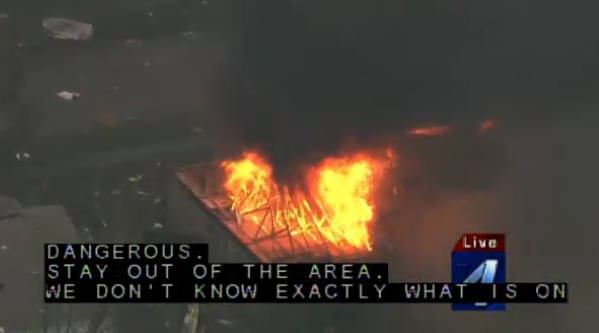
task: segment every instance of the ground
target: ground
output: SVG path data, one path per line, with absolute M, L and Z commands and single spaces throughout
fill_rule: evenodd
M 139 231 L 159 222 L 160 211 L 158 203 L 160 174 L 158 165 L 205 158 L 210 153 L 206 146 L 210 141 L 208 131 L 207 85 L 222 56 L 220 48 L 201 34 L 201 25 L 193 22 L 201 16 L 199 2 L 157 1 L 121 4 L 117 1 L 95 5 L 61 0 L 37 3 L 37 7 L 22 6 L 22 2 L 7 3 L 8 7 L 1 7 L 0 30 L 3 36 L 0 50 L 2 62 L 1 73 L 10 73 L 13 79 L 1 81 L 2 112 L 22 112 L 16 119 L 20 122 L 18 135 L 3 136 L 0 152 L 2 194 L 18 199 L 24 206 L 55 204 L 65 207 L 79 235 L 85 240 L 124 241 L 139 240 Z M 173 307 L 154 309 L 121 307 L 115 320 L 121 330 L 166 331 L 180 331 L 180 309 Z M 41 19 L 52 15 L 92 21 L 96 30 L 92 40 L 78 42 L 55 40 L 44 35 L 41 28 Z M 55 95 L 62 90 L 74 91 L 82 94 L 78 101 L 65 101 Z M 207 326 L 219 326 L 218 321 L 224 316 L 209 309 L 205 314 Z M 7 322 L 0 325 L 10 332 L 20 327 Z M 138 319 L 151 313 L 155 321 Z M 7 290 L 14 280 L 5 281 Z M 0 238 L 10 237 L 3 232 Z M 0 272 L 11 267 L 4 265 Z
M 6 179 L 19 180 L 14 186 L 8 182 L 2 187 L 28 192 L 31 185 L 24 186 L 21 182 L 25 178 L 43 188 L 59 186 L 67 193 L 81 193 L 64 188 L 62 182 L 52 186 L 52 177 L 64 177 L 83 171 L 82 178 L 92 182 L 99 177 L 97 168 L 107 165 L 134 163 L 155 164 L 162 155 L 201 148 L 207 143 L 206 125 L 210 114 L 207 106 L 206 87 L 220 58 L 219 48 L 192 29 L 199 26 L 193 19 L 200 18 L 197 3 L 185 5 L 179 1 L 155 1 L 141 5 L 130 2 L 127 6 L 112 2 L 98 10 L 92 5 L 81 6 L 69 1 L 55 1 L 44 4 L 35 11 L 24 11 L 16 2 L 12 12 L 7 12 L 3 24 L 16 30 L 12 39 L 20 45 L 3 53 L 20 52 L 9 68 L 19 66 L 19 86 L 17 90 L 11 82 L 5 89 L 10 90 L 20 113 L 24 115 L 27 131 L 2 142 L 9 148 L 1 151 L 3 170 Z M 42 34 L 41 19 L 52 14 L 73 15 L 80 19 L 93 19 L 96 31 L 92 40 L 79 42 L 54 40 Z M 82 96 L 78 101 L 64 101 L 55 95 L 64 90 L 79 92 Z M 123 182 L 140 172 L 135 169 L 125 172 L 118 167 L 105 174 L 120 173 Z M 36 202 L 34 196 L 14 194 L 28 204 Z M 13 171 L 25 177 L 12 177 Z M 91 189 L 85 184 L 81 189 Z

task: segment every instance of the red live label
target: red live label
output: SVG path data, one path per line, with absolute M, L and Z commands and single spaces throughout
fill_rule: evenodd
M 453 249 L 454 252 L 505 252 L 505 234 L 477 233 L 470 233 L 468 234 L 463 234 L 458 240 L 455 245 Z

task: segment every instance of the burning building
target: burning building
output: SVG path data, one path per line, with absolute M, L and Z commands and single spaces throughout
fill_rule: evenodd
M 291 185 L 279 184 L 274 180 L 271 166 L 257 152 L 246 152 L 241 158 L 217 163 L 192 166 L 176 171 L 176 177 L 179 184 L 198 206 L 213 219 L 217 226 L 230 236 L 231 240 L 246 250 L 248 256 L 262 262 L 348 261 L 368 257 L 373 250 L 373 225 L 376 215 L 374 195 L 389 161 L 384 158 L 360 154 L 347 157 L 325 159 L 317 166 L 307 169 L 304 183 Z M 210 255 L 215 260 L 227 260 L 226 255 L 215 252 Z M 211 249 L 222 247 L 223 242 L 219 241 Z
M 174 171 L 174 181 L 169 184 L 168 199 L 169 225 L 179 232 L 198 236 L 200 240 L 210 244 L 212 261 L 225 262 L 255 261 L 266 262 L 296 262 L 368 260 L 377 250 L 377 234 L 375 224 L 382 214 L 380 195 L 386 193 L 397 194 L 397 186 L 388 186 L 392 181 L 402 182 L 388 169 L 395 167 L 396 159 L 391 149 L 378 152 L 352 153 L 322 159 L 319 163 L 305 168 L 302 180 L 292 184 L 277 182 L 271 165 L 258 151 L 247 151 L 238 158 L 188 166 Z M 434 126 L 413 129 L 406 132 L 407 137 L 416 136 L 423 137 L 440 136 L 451 131 L 450 126 Z M 480 125 L 480 131 L 486 131 L 495 124 L 488 121 Z M 450 160 L 443 160 L 443 168 L 450 170 Z M 452 164 L 464 165 L 461 160 Z M 425 164 L 420 163 L 419 168 L 426 168 Z M 456 160 L 455 154 L 451 153 L 451 159 Z M 431 177 L 435 172 L 429 172 L 426 176 Z M 439 164 L 435 159 L 431 164 Z
M 175 177 L 168 187 L 168 228 L 180 233 L 197 236 L 197 241 L 208 243 L 210 247 L 210 260 L 216 262 L 332 262 L 371 261 L 376 251 L 376 235 L 374 225 L 378 213 L 375 197 L 386 170 L 393 164 L 391 151 L 378 154 L 354 154 L 347 156 L 323 159 L 318 165 L 306 169 L 304 181 L 297 184 L 280 184 L 274 180 L 273 171 L 266 159 L 256 152 L 246 152 L 240 158 L 190 166 L 175 171 Z M 290 330 L 289 325 L 299 328 L 301 324 L 292 324 L 298 316 L 298 308 L 307 308 L 302 305 L 275 307 L 268 305 L 244 306 L 232 305 L 223 305 L 237 316 L 253 322 L 257 326 L 265 324 L 264 316 L 286 318 L 280 329 Z M 274 316 L 279 311 L 291 311 L 293 315 Z M 269 328 L 273 328 L 274 322 L 269 322 Z
M 194 235 L 195 241 L 208 243 L 210 247 L 210 260 L 217 262 L 316 262 L 387 261 L 388 250 L 393 248 L 392 240 L 381 237 L 389 227 L 387 221 L 396 221 L 399 207 L 409 186 L 409 175 L 423 172 L 429 181 L 446 178 L 457 179 L 458 171 L 479 169 L 476 164 L 471 168 L 464 168 L 466 160 L 456 155 L 454 149 L 447 149 L 449 156 L 445 158 L 439 157 L 439 151 L 457 144 L 462 147 L 460 136 L 450 126 L 434 126 L 413 129 L 406 132 L 407 143 L 418 150 L 431 150 L 432 161 L 423 160 L 414 164 L 419 171 L 412 171 L 410 149 L 403 151 L 404 157 L 396 170 L 391 170 L 398 161 L 391 150 L 343 154 L 323 159 L 319 162 L 304 168 L 301 179 L 294 183 L 281 182 L 275 177 L 272 165 L 258 151 L 249 151 L 236 158 L 189 166 L 175 170 L 168 188 L 168 227 L 180 234 Z M 263 332 L 272 329 L 315 331 L 313 313 L 332 319 L 331 311 L 341 311 L 339 307 L 328 307 L 324 312 L 321 306 L 288 305 L 284 306 L 258 305 L 248 306 L 227 304 L 222 306 L 234 310 L 235 315 L 254 322 Z M 489 122 L 477 128 L 475 141 L 480 141 L 479 133 L 488 131 L 494 124 Z M 393 194 L 392 208 L 386 205 Z M 278 319 L 283 320 L 278 328 L 274 322 Z M 312 323 L 307 327 L 302 325 L 301 321 Z M 263 320 L 265 316 L 272 317 L 271 321 Z M 428 140 L 432 136 L 443 140 Z M 472 172 L 468 171 L 468 178 L 472 178 Z

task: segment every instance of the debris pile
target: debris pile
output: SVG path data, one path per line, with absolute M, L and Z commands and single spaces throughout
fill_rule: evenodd
M 43 21 L 42 25 L 47 33 L 52 37 L 59 39 L 74 40 L 85 40 L 91 37 L 94 31 L 94 27 L 90 24 L 69 19 L 63 18 L 48 18 Z

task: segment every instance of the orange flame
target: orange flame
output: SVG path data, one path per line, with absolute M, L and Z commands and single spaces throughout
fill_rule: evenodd
M 344 251 L 352 253 L 364 253 L 372 250 L 371 228 L 375 217 L 375 206 L 372 199 L 378 177 L 387 165 L 380 160 L 364 155 L 357 155 L 345 158 L 328 158 L 307 172 L 306 183 L 307 192 L 300 190 L 299 186 L 291 187 L 277 184 L 273 179 L 271 166 L 255 152 L 244 153 L 241 159 L 226 161 L 221 164 L 226 174 L 224 188 L 232 201 L 232 208 L 238 215 L 242 215 L 257 225 L 261 225 L 259 214 L 252 214 L 264 208 L 273 209 L 272 216 L 277 227 L 291 232 L 292 236 L 298 236 L 312 244 L 332 243 Z
M 432 126 L 430 127 L 423 127 L 410 130 L 406 133 L 409 135 L 426 136 L 438 136 L 443 134 L 449 131 L 450 127 L 446 126 Z

